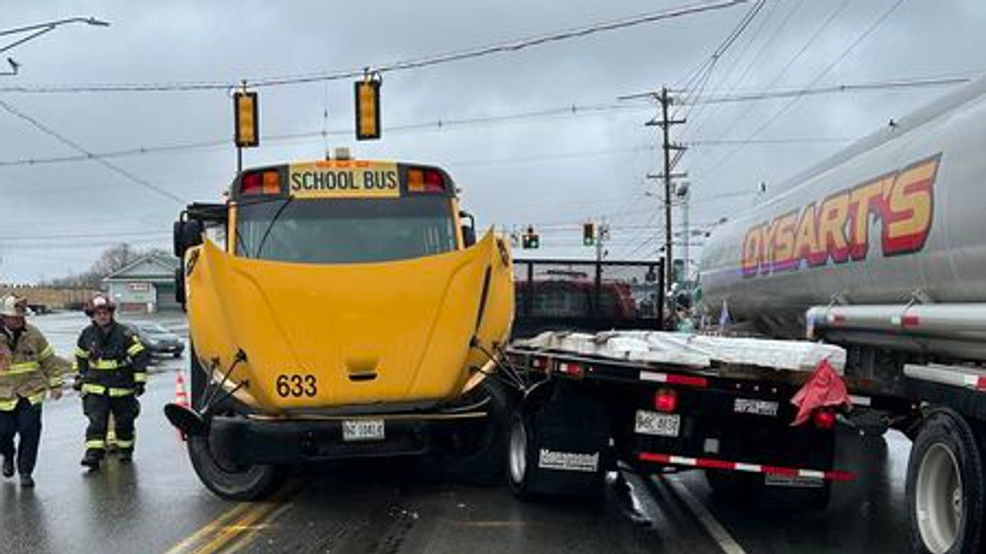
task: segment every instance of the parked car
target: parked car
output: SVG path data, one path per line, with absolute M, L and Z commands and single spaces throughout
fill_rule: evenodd
M 157 323 L 151 322 L 127 322 L 123 323 L 132 329 L 152 355 L 169 355 L 179 359 L 182 355 L 185 347 L 184 341 L 174 333 Z

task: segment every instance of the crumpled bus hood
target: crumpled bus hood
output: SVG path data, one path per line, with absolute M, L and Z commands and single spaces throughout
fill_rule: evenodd
M 506 244 L 490 231 L 473 247 L 445 254 L 383 263 L 312 265 L 241 258 L 226 253 L 209 240 L 186 255 L 186 288 L 190 333 L 198 360 L 218 376 L 229 367 L 240 348 L 248 358 L 233 371 L 229 383 L 250 382 L 236 396 L 262 413 L 381 404 L 401 405 L 450 399 L 460 395 L 473 369 L 484 366 L 488 359 L 469 344 L 475 333 L 485 348 L 508 339 L 513 311 L 513 273 Z

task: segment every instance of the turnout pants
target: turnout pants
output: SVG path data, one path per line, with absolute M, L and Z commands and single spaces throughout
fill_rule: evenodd
M 16 451 L 16 465 L 18 472 L 22 475 L 31 475 L 35 467 L 42 428 L 42 403 L 32 405 L 27 399 L 21 398 L 12 411 L 0 411 L 0 454 L 6 457 L 14 456 Z M 19 439 L 16 449 L 14 443 L 14 435 L 19 435 Z
M 122 450 L 132 450 L 135 443 L 134 423 L 139 413 L 139 403 L 134 395 L 115 397 L 90 393 L 83 398 L 83 410 L 89 420 L 89 424 L 86 430 L 86 439 L 85 446 L 87 450 L 95 450 L 101 453 L 106 449 L 106 437 L 108 429 L 110 414 L 113 418 L 116 445 Z

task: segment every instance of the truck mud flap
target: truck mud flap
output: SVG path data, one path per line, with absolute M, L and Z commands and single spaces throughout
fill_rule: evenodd
M 521 409 L 516 423 L 524 426 L 526 449 L 526 474 L 521 484 L 515 475 L 511 475 L 511 484 L 515 491 L 523 495 L 592 494 L 601 489 L 605 473 L 613 464 L 609 446 L 610 432 L 610 419 L 606 408 L 576 384 L 564 382 L 549 383 L 534 395 L 527 398 Z M 513 441 L 510 448 L 517 448 Z

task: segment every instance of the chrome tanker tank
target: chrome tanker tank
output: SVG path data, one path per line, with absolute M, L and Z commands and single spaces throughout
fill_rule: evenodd
M 725 301 L 733 321 L 750 320 L 762 331 L 777 337 L 804 337 L 806 310 L 815 305 L 813 316 L 832 325 L 855 318 L 856 313 L 830 313 L 829 306 L 909 309 L 915 305 L 964 308 L 967 317 L 972 303 L 986 303 L 986 80 L 978 80 L 863 139 L 779 187 L 783 191 L 715 230 L 702 252 L 701 277 L 704 304 L 716 314 Z M 896 313 L 876 332 L 885 333 L 917 323 L 918 317 Z M 986 331 L 986 309 L 978 318 Z

